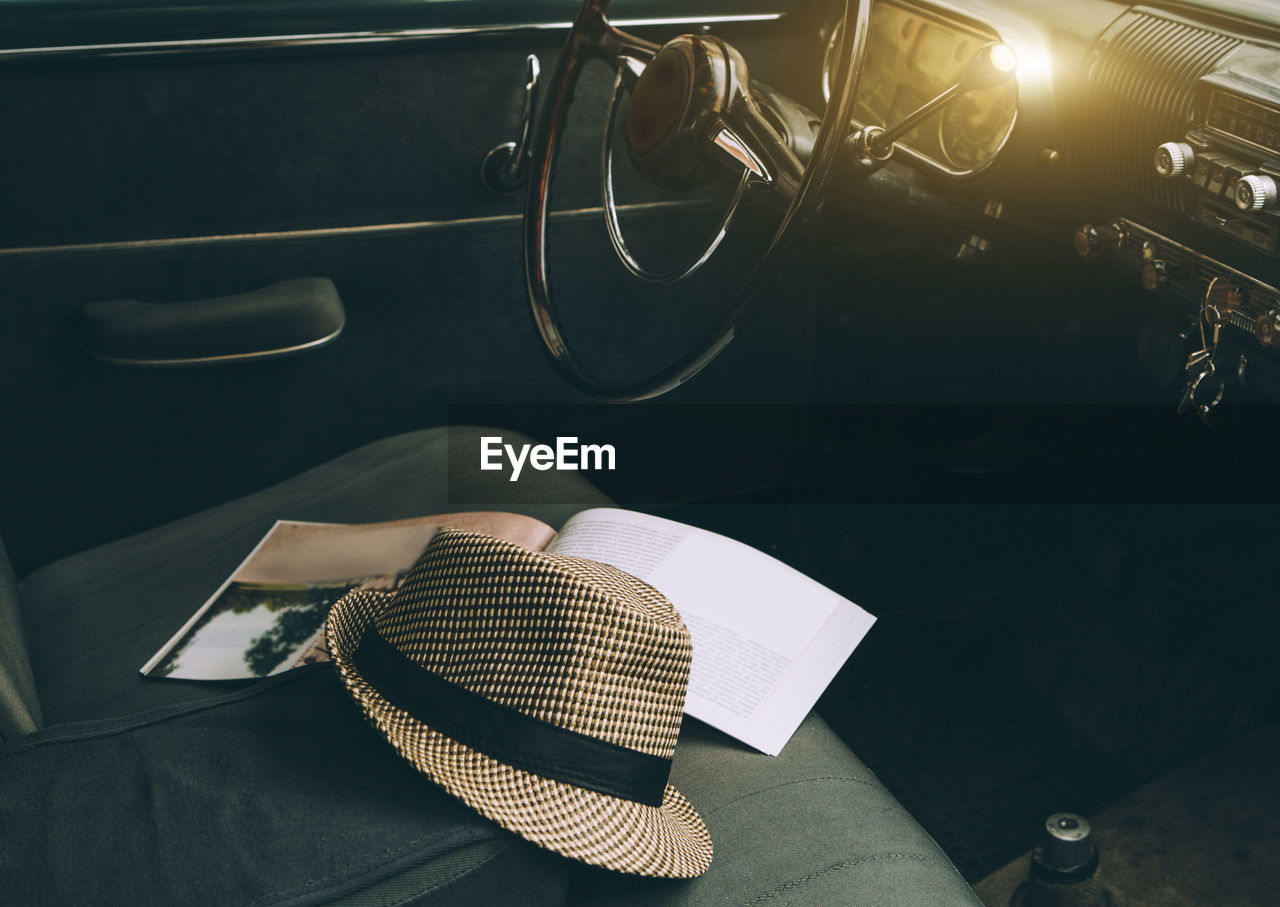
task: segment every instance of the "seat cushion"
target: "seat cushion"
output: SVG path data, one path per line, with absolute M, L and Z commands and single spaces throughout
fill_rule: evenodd
M 0 748 L 0 828 L 17 830 L 0 845 L 0 870 L 6 904 L 303 905 L 349 901 L 370 905 L 428 903 L 436 907 L 503 903 L 508 892 L 519 889 L 523 905 L 563 904 L 567 882 L 566 861 L 513 836 L 426 781 L 370 728 L 351 702 L 332 665 L 316 665 L 273 676 L 239 692 L 117 719 L 62 724 Z
M 570 904 L 582 906 L 601 904 L 647 907 L 714 904 L 864 904 L 879 907 L 977 905 L 981 903 L 936 843 L 816 714 L 810 714 L 777 758 L 763 755 L 694 719 L 685 718 L 670 779 L 703 816 L 711 833 L 715 852 L 711 868 L 694 880 L 631 879 L 577 865 L 571 871 Z
M 499 510 L 528 514 L 558 528 L 573 512 L 609 503 L 609 499 L 574 472 L 525 470 L 518 482 L 509 482 L 503 473 L 467 468 L 479 462 L 481 428 L 455 427 L 424 430 L 376 442 L 268 489 L 156 529 L 55 562 L 24 579 L 20 587 L 27 646 L 45 724 L 122 715 L 228 691 L 225 685 L 142 678 L 137 671 L 223 582 L 277 519 L 354 523 L 384 521 L 452 511 Z M 522 443 L 507 431 L 507 443 Z
M 42 724 L 19 605 L 18 591 L 4 545 L 0 541 L 0 742 L 29 734 Z
M 42 750 L 10 754 L 42 769 L 21 773 L 23 786 L 44 779 L 51 791 L 79 772 L 57 770 L 57 759 L 73 764 L 89 751 L 99 779 L 133 778 L 136 807 L 156 814 L 141 824 L 149 828 L 170 808 L 184 814 L 180 798 L 150 799 L 148 769 L 116 772 L 100 760 L 127 766 L 149 747 L 160 747 L 152 768 L 179 789 L 264 754 L 252 735 L 239 734 L 242 703 L 205 708 L 227 685 L 144 679 L 136 672 L 240 562 L 276 519 L 367 523 L 458 510 L 506 510 L 528 514 L 557 527 L 574 512 L 610 502 L 575 473 L 531 472 L 512 484 L 502 474 L 474 469 L 482 429 L 422 431 L 379 442 L 247 498 L 56 563 L 29 576 L 20 588 L 36 689 L 48 724 L 126 716 L 127 734 L 110 722 L 54 727 L 36 736 Z M 425 854 L 416 866 L 400 864 L 373 887 L 349 894 L 375 903 L 412 903 L 460 865 L 467 885 L 446 891 L 476 891 L 475 903 L 494 903 L 492 884 L 509 885 L 522 871 L 537 872 L 543 891 L 554 896 L 558 876 L 534 856 L 557 860 L 572 903 L 666 904 L 769 903 L 977 904 L 969 889 L 929 837 L 818 717 L 810 716 L 778 758 L 762 755 L 689 718 L 681 735 L 671 779 L 708 821 L 717 853 L 706 876 L 687 882 L 639 879 L 585 868 L 499 836 L 469 843 L 467 853 Z M 24 788 L 11 822 L 21 828 L 37 814 L 63 838 L 50 845 L 50 872 L 69 857 L 73 837 L 98 822 L 102 807 L 92 800 L 93 783 L 84 797 L 70 800 L 56 817 L 46 795 Z M 261 778 L 263 804 L 271 803 L 276 789 L 308 774 L 295 765 L 292 774 L 271 760 L 242 779 L 252 788 Z M 182 741 L 202 738 L 219 740 L 215 752 L 182 769 Z M 135 714 L 158 706 L 179 710 L 157 731 Z M 314 688 L 316 710 L 327 708 L 323 668 L 310 680 L 280 680 Z M 353 747 L 380 742 L 373 730 L 352 728 Z M 498 874 L 482 869 L 502 854 L 507 862 Z M 151 832 L 148 845 L 162 850 L 171 846 Z M 236 800 L 252 812 L 253 795 Z M 212 809 L 221 801 L 216 796 L 200 801 Z M 446 486 L 451 454 L 457 466 Z M 228 815 L 229 829 L 245 820 Z M 311 774 L 329 770 L 322 760 Z M 264 718 L 252 727 L 275 727 Z M 530 892 L 513 886 L 508 896 Z

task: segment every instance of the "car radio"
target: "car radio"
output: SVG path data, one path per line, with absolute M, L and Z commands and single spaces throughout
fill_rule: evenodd
M 1248 332 L 1264 348 L 1280 349 L 1280 156 L 1280 82 L 1276 81 L 1277 49 L 1245 43 L 1227 54 L 1212 71 L 1199 78 L 1185 110 L 1188 131 L 1154 147 L 1153 170 L 1177 191 L 1163 196 L 1166 215 L 1150 223 L 1146 217 L 1119 215 L 1106 225 L 1085 225 L 1076 230 L 1076 251 L 1087 260 L 1105 254 L 1140 272 L 1143 286 L 1154 292 L 1168 291 L 1202 308 L 1209 286 L 1230 287 L 1230 295 L 1214 303 L 1223 324 Z M 1234 241 L 1211 242 L 1209 235 L 1183 236 L 1177 225 L 1179 214 Z
M 1275 254 L 1280 233 L 1280 214 L 1276 214 L 1280 198 L 1280 105 L 1267 104 L 1228 90 L 1213 88 L 1209 90 L 1205 121 L 1189 132 L 1183 141 L 1168 141 L 1156 148 L 1154 165 L 1158 175 L 1168 178 L 1184 177 L 1199 190 L 1194 197 L 1191 213 L 1200 223 L 1228 233 L 1264 251 Z
M 1105 256 L 1126 269 L 1139 272 L 1144 288 L 1184 300 L 1192 320 L 1178 334 L 1184 344 L 1186 386 L 1182 406 L 1206 414 L 1222 399 L 1224 383 L 1245 386 L 1273 400 L 1280 397 L 1280 196 L 1280 48 L 1244 41 L 1205 49 L 1205 59 L 1220 53 L 1202 74 L 1184 83 L 1180 101 L 1171 96 L 1162 111 L 1164 125 L 1148 134 L 1150 161 L 1145 179 L 1136 170 L 1121 179 L 1121 198 L 1108 222 L 1080 226 L 1075 235 L 1076 250 L 1087 261 Z
M 1187 214 L 1201 224 L 1227 234 L 1272 257 L 1280 250 L 1280 86 L 1261 76 L 1275 66 L 1274 50 L 1246 46 L 1227 59 L 1226 66 L 1201 78 L 1191 118 L 1193 125 L 1181 139 L 1162 143 L 1154 151 L 1154 168 L 1159 177 L 1185 181 L 1181 195 Z M 1141 236 L 1143 285 L 1152 290 L 1163 289 L 1179 276 L 1197 275 L 1201 285 L 1219 278 L 1230 282 L 1234 304 L 1224 310 L 1226 323 L 1252 334 L 1263 347 L 1280 348 L 1280 292 L 1266 282 L 1162 237 Z

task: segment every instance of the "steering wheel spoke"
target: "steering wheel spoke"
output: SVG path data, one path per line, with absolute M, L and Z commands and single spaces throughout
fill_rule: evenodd
M 605 23 L 608 29 L 603 46 L 614 62 L 615 69 L 632 71 L 637 79 L 643 71 L 644 67 L 660 49 L 659 45 L 632 35 Z
M 753 186 L 767 188 L 788 203 L 796 194 L 806 166 L 767 118 L 754 98 L 749 95 L 744 97 L 728 111 L 722 124 L 709 134 L 709 152 L 732 169 L 747 169 L 753 176 Z
M 643 73 L 649 59 L 643 59 L 633 56 L 619 55 L 614 58 L 614 65 L 623 86 L 628 92 L 633 91 Z
M 633 35 L 615 27 L 609 22 L 606 13 L 610 0 L 585 0 L 575 20 L 568 45 L 580 55 L 604 60 L 616 69 L 633 62 L 639 64 L 639 70 L 643 71 L 643 65 L 657 53 L 659 45 Z
M 729 125 L 723 123 L 713 130 L 708 142 L 711 156 L 728 169 L 749 171 L 755 179 L 768 183 L 773 183 L 772 172 L 762 158 L 754 152 L 747 141 Z
M 751 185 L 753 170 L 737 167 L 738 182 L 737 188 L 702 249 L 701 254 L 691 259 L 690 263 L 663 270 L 651 269 L 640 263 L 624 238 L 614 191 L 614 147 L 615 125 L 624 92 L 625 77 L 621 69 L 616 79 L 605 126 L 601 152 L 602 198 L 608 235 L 614 251 L 624 268 L 637 279 L 648 284 L 658 286 L 674 284 L 691 276 L 707 263 L 727 236 L 738 209 Z M 755 173 L 764 173 L 760 168 Z

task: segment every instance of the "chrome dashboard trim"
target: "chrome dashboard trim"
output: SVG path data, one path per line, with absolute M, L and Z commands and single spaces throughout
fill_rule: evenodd
M 1159 245 L 1169 247 L 1205 267 L 1210 267 L 1221 271 L 1261 290 L 1280 296 L 1280 290 L 1252 276 L 1173 239 L 1151 228 L 1125 217 L 1121 217 L 1116 220 L 1125 226 L 1128 237 L 1137 237 L 1153 240 Z
M 223 38 L 186 39 L 169 41 L 90 44 L 0 49 L 0 63 L 63 57 L 98 59 L 161 55 L 182 52 L 237 51 L 263 50 L 293 47 L 316 47 L 358 44 L 384 44 L 464 37 L 491 37 L 529 32 L 569 31 L 573 23 L 569 21 L 408 29 L 401 29 Z M 785 17 L 783 12 L 770 13 L 619 19 L 612 22 L 615 26 L 626 28 L 729 24 L 776 21 Z
M 390 236 L 418 233 L 427 233 L 454 228 L 514 225 L 522 222 L 523 214 L 502 214 L 477 217 L 291 230 L 176 237 L 0 248 L 0 260 L 23 257 L 110 253 L 140 252 L 202 246 L 229 246 L 268 242 L 337 238 Z M 620 205 L 618 209 L 626 214 L 696 206 L 703 203 L 680 200 L 670 200 Z M 552 212 L 554 221 L 604 215 L 604 210 L 600 205 Z
M 894 144 L 897 151 L 914 162 L 950 178 L 964 180 L 977 177 L 994 165 L 1000 158 L 1016 130 L 1021 106 L 1020 101 L 1015 106 L 1013 118 L 1005 135 L 990 158 L 979 167 L 968 170 L 956 170 L 899 142 Z M 984 38 L 1005 39 L 995 27 L 989 24 L 962 17 L 949 7 L 935 6 L 908 0 L 886 0 L 887 4 L 905 8 Z M 829 76 L 826 61 L 830 50 L 824 58 L 823 79 L 824 98 L 829 96 Z M 867 124 L 851 119 L 851 132 L 876 124 Z M 941 129 L 941 110 L 937 115 Z

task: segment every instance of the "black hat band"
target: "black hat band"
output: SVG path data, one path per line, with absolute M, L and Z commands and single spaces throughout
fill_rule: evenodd
M 489 757 L 523 771 L 607 795 L 657 807 L 663 803 L 672 761 L 550 724 L 461 687 L 406 657 L 370 626 L 351 661 L 366 682 L 387 701 L 431 729 Z

